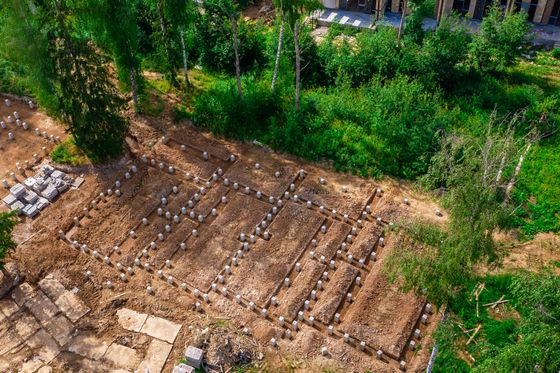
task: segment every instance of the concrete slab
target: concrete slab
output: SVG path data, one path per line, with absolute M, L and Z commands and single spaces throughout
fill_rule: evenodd
M 20 371 L 22 373 L 32 373 L 37 372 L 37 373 L 41 372 L 41 367 L 44 363 L 43 362 L 39 356 L 34 356 L 33 358 L 26 361 L 22 364 Z
M 28 299 L 25 305 L 37 319 L 42 325 L 44 325 L 49 322 L 52 318 L 60 312 L 58 308 L 41 290 L 37 290 L 33 296 Z
M 12 300 L 8 299 L 9 298 L 5 298 L 0 300 L 0 311 L 5 317 L 9 317 L 19 310 L 20 307 Z
M 117 311 L 118 321 L 119 323 L 124 329 L 136 332 L 140 332 L 148 316 L 147 314 L 141 313 L 125 308 L 124 308 Z
M 27 312 L 20 317 L 13 321 L 15 332 L 20 336 L 22 340 L 25 340 L 38 331 L 41 327 L 32 315 Z
M 140 364 L 137 369 L 138 372 L 143 372 L 148 371 L 152 373 L 158 373 L 162 372 L 163 368 L 172 349 L 173 345 L 169 343 L 155 339 L 153 339 L 148 347 L 146 354 L 143 361 Z
M 32 286 L 27 283 L 22 283 L 24 284 L 21 284 L 13 290 L 11 294 L 12 298 L 18 306 L 23 306 L 23 305 L 30 297 L 34 295 L 35 291 Z
M 47 332 L 41 329 L 25 342 L 34 351 L 35 355 L 42 359 L 44 363 L 48 363 L 54 359 L 61 351 L 60 348 L 56 342 Z
M 63 294 L 66 292 L 66 288 L 57 280 L 51 276 L 47 276 L 38 283 L 40 289 L 54 302 Z
M 171 343 L 173 343 L 182 325 L 157 317 L 153 316 L 149 316 L 146 321 L 140 332 L 144 333 L 155 338 Z
M 37 372 L 38 373 L 51 373 L 53 371 L 52 367 L 48 366 L 49 365 L 45 365 L 41 367 Z
M 332 13 L 331 12 L 327 18 L 328 23 L 329 22 L 333 22 L 335 18 L 337 15 L 337 13 L 333 12 Z
M 74 323 L 78 321 L 82 317 L 90 311 L 90 308 L 85 305 L 75 294 L 69 291 L 66 291 L 56 299 L 55 303 L 58 308 Z
M 45 328 L 50 335 L 55 339 L 60 346 L 66 345 L 70 340 L 75 329 L 73 324 L 63 315 L 58 315 L 45 325 Z
M 0 357 L 4 356 L 14 349 L 21 345 L 23 342 L 19 336 L 13 328 L 3 331 L 0 335 Z
M 116 367 L 127 369 L 133 369 L 138 365 L 140 361 L 140 357 L 136 350 L 116 343 L 114 343 L 109 346 L 103 358 L 105 361 L 112 364 Z
M 100 340 L 94 336 L 78 335 L 72 339 L 67 349 L 69 351 L 80 355 L 92 360 L 100 360 L 104 355 L 108 349 L 108 345 Z

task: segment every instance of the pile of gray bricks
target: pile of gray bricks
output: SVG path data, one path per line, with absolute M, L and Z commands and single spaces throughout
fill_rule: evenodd
M 60 194 L 68 190 L 70 185 L 74 182 L 73 178 L 61 171 L 55 169 L 48 165 L 42 165 L 39 172 L 35 175 L 26 179 L 23 184 L 19 183 L 11 187 L 9 194 L 3 198 L 3 202 L 9 207 L 11 211 L 18 211 L 18 213 L 33 218 Z

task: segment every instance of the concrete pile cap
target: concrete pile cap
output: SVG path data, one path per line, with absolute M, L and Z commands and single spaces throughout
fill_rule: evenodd
M 61 171 L 57 170 L 53 170 L 50 176 L 53 178 L 58 179 L 62 179 L 62 178 L 67 175 Z
M 42 165 L 41 168 L 41 170 L 45 176 L 48 176 L 52 174 L 55 170 L 52 166 L 46 165 Z
M 57 191 L 61 193 L 67 190 L 68 188 L 68 184 L 62 180 L 60 179 L 53 179 L 53 183 L 50 184 L 53 185 L 56 187 Z
M 188 346 L 185 352 L 185 358 L 188 364 L 196 368 L 200 368 L 202 364 L 203 356 L 204 353 L 203 350 L 193 346 Z

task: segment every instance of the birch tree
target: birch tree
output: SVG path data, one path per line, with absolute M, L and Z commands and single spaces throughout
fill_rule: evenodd
M 80 16 L 96 41 L 109 49 L 114 59 L 120 81 L 130 86 L 135 112 L 139 113 L 138 97 L 142 79 L 138 55 L 140 30 L 137 21 L 137 0 L 86 0 L 83 7 L 80 11 Z
M 275 0 L 274 4 L 275 4 L 276 11 L 280 24 L 278 39 L 278 43 L 273 74 L 271 85 L 271 91 L 274 91 L 279 69 L 282 47 L 285 23 L 284 21 L 284 17 L 283 0 Z
M 300 35 L 300 30 L 304 17 L 312 13 L 317 10 L 323 8 L 320 2 L 316 0 L 284 0 L 284 5 L 286 20 L 294 38 L 295 64 L 295 107 L 296 111 L 299 110 L 300 105 L 301 73 L 301 62 Z

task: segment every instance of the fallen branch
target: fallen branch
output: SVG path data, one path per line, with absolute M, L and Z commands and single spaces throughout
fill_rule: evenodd
M 497 305 L 509 302 L 509 300 L 503 300 L 504 296 L 503 296 L 497 301 L 488 303 L 483 305 L 485 307 L 491 306 L 489 307 L 494 308 L 497 306 Z
M 466 344 L 467 345 L 469 345 L 472 341 L 481 328 L 482 325 L 479 325 L 475 330 L 474 332 L 469 339 Z

